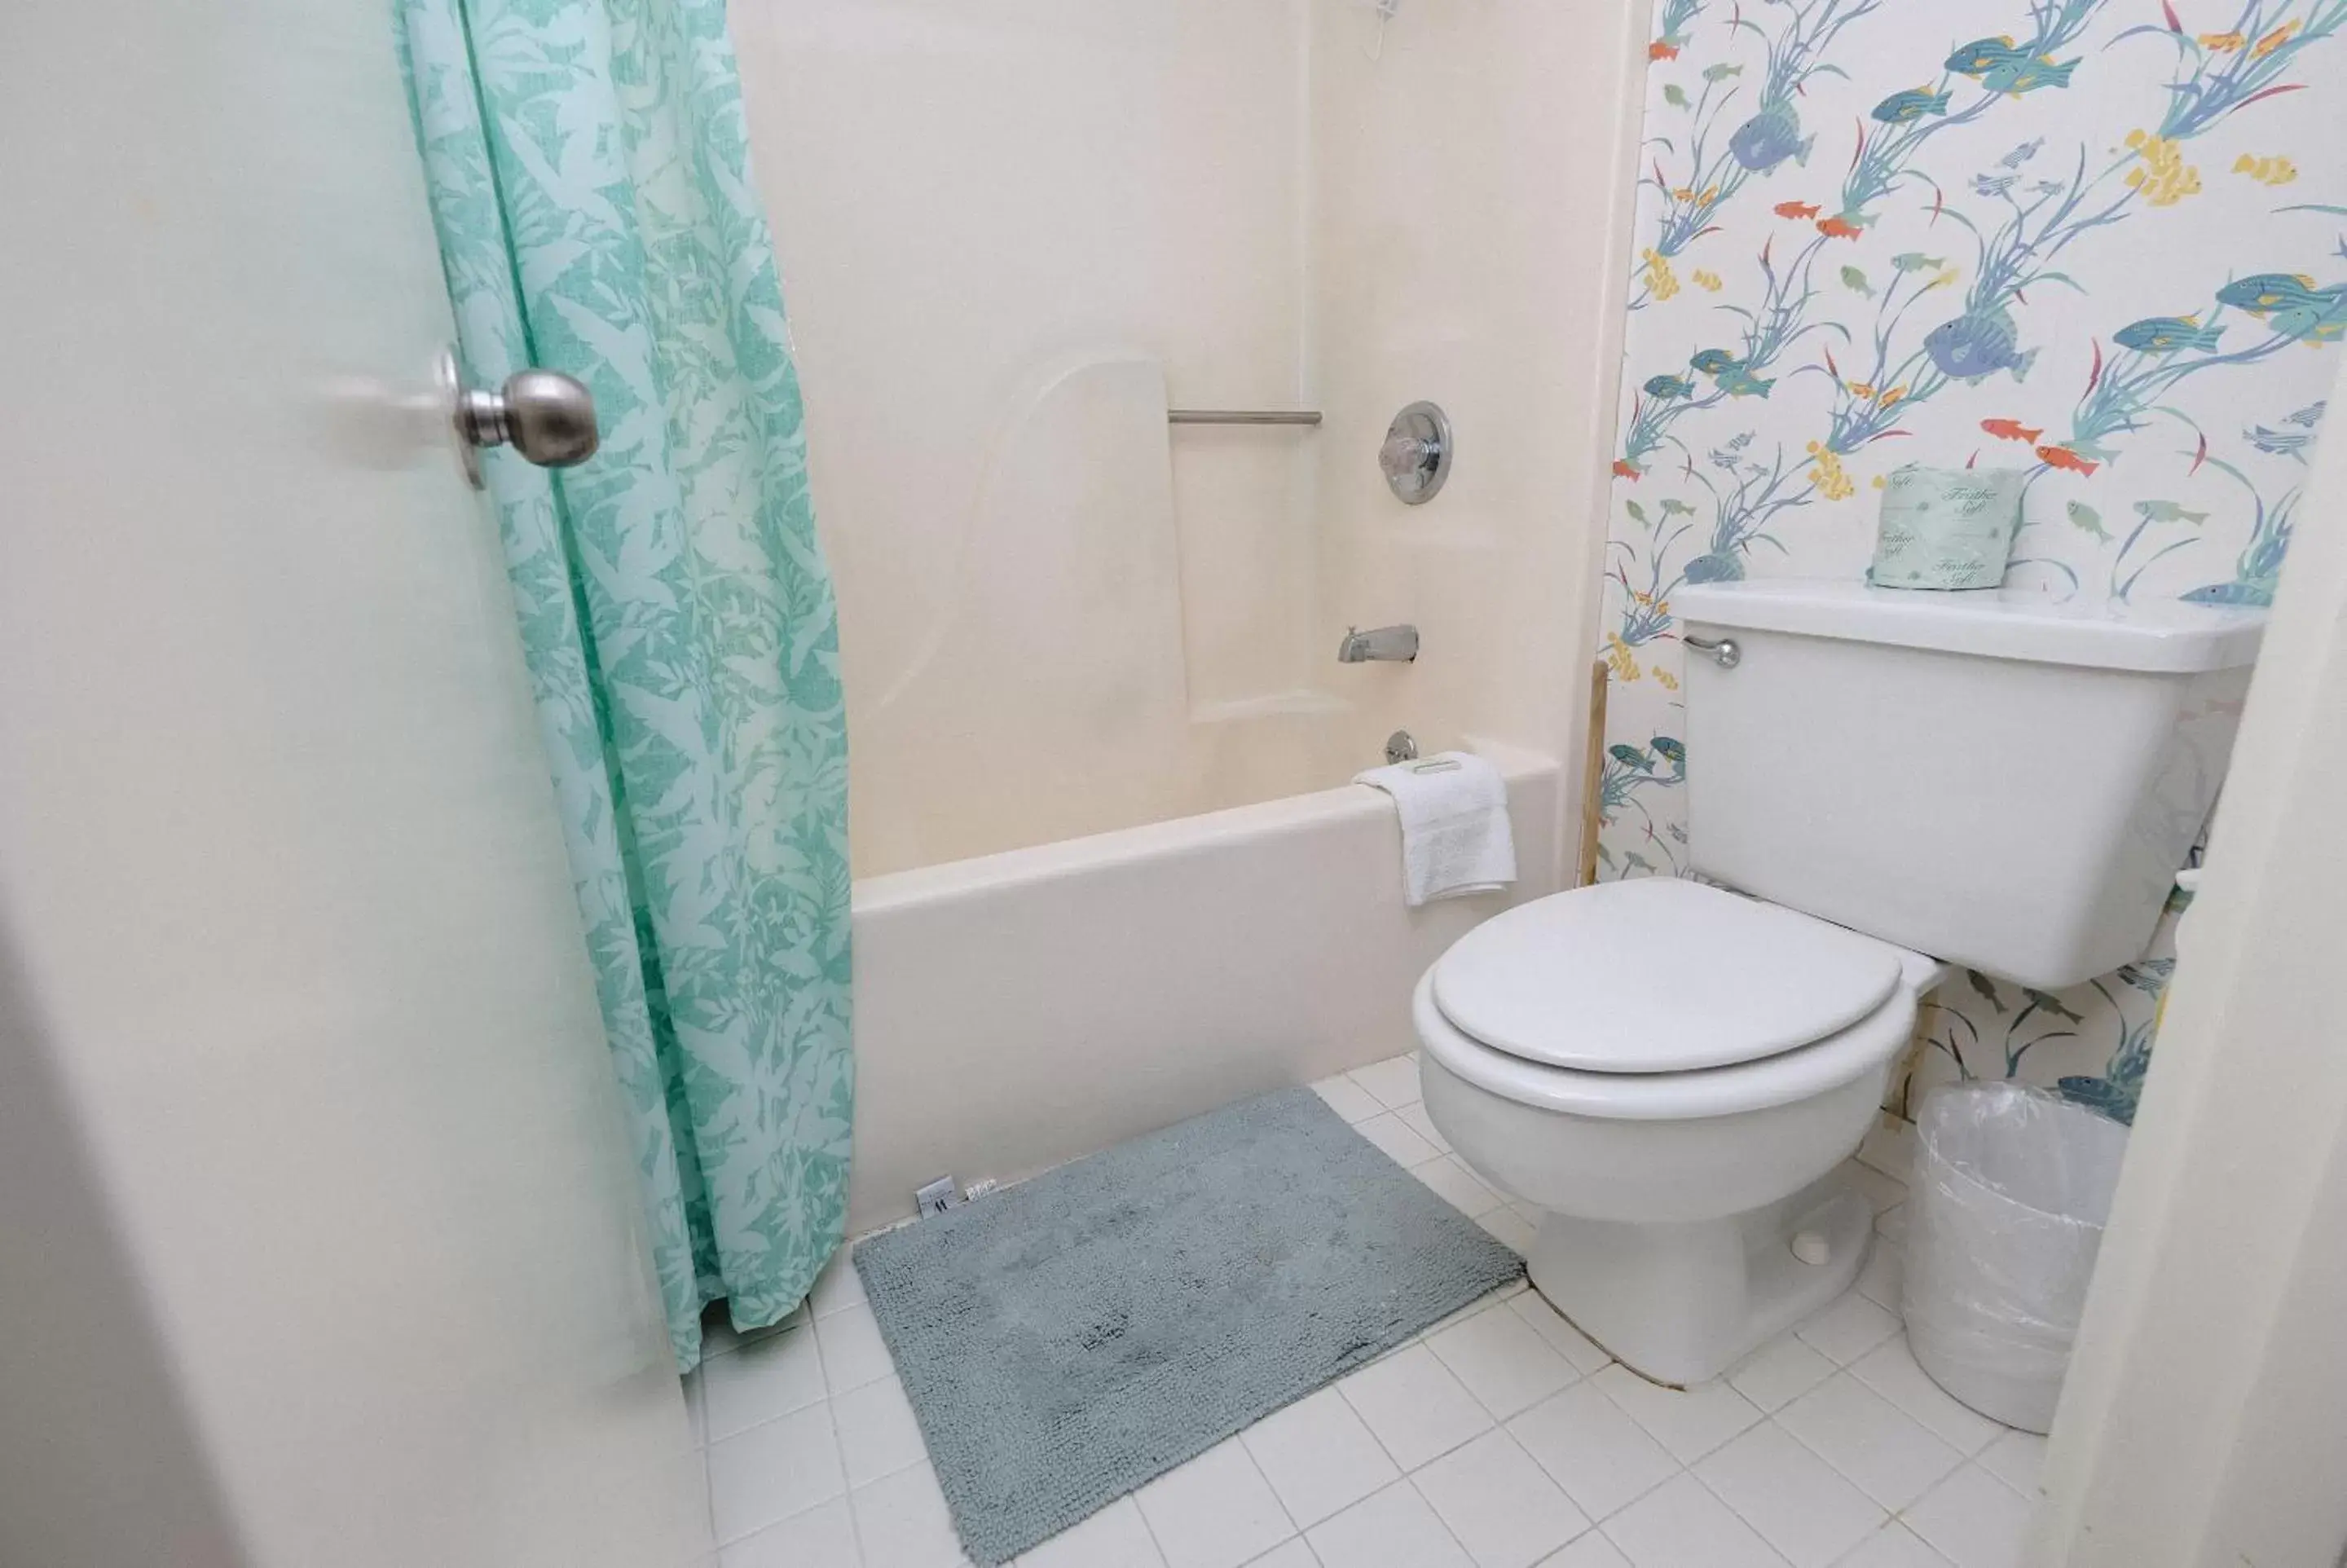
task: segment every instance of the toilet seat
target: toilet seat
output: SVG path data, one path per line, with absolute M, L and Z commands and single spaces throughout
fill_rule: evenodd
M 1458 1077 L 1512 1102 L 1573 1114 L 1615 1120 L 1696 1119 L 1760 1110 L 1819 1095 L 1878 1068 L 1911 1039 L 1919 997 L 1939 975 L 1935 960 L 1778 907 L 1699 884 L 1660 877 L 1592 886 L 1532 901 L 1476 928 L 1421 978 L 1413 994 L 1413 1018 L 1426 1052 Z M 1475 938 L 1512 919 L 1477 950 Z M 1757 994 L 1747 998 L 1736 982 L 1757 979 Z
M 1658 1073 L 1732 1066 L 1811 1045 L 1870 1018 L 1887 1002 L 1901 979 L 1901 948 L 1788 908 L 1698 882 L 1657 876 L 1597 884 L 1527 902 L 1494 917 L 1460 938 L 1432 968 L 1434 999 L 1443 1015 L 1466 1036 L 1509 1055 L 1556 1067 L 1595 1072 Z
M 1413 994 L 1413 1018 L 1425 1052 L 1469 1083 L 1526 1105 L 1590 1117 L 1625 1120 L 1690 1120 L 1765 1109 L 1818 1095 L 1860 1076 L 1897 1052 L 1910 1040 L 1916 1015 L 1915 991 L 1903 987 L 1877 1013 L 1824 1040 L 1753 1062 L 1726 1067 L 1653 1074 L 1583 1071 L 1536 1063 L 1492 1049 L 1459 1030 L 1434 1005 L 1430 975 L 1421 978 Z

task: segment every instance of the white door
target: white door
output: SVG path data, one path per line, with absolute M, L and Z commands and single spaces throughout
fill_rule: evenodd
M 238 4 L 9 0 L 0 14 L 0 1563 L 57 1568 L 669 1568 L 710 1550 L 686 1424 L 640 1235 L 642 1224 L 490 523 L 412 410 L 451 327 L 384 5 Z

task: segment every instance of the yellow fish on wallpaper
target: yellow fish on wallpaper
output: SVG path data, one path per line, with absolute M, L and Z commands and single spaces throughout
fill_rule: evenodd
M 1673 691 L 1679 690 L 1680 682 L 1667 671 L 1657 665 L 1652 671 L 1657 682 L 1666 690 Z
M 2247 41 L 2243 34 L 2238 31 L 2219 34 L 2215 33 L 2198 35 L 2197 41 L 2200 46 L 2212 52 L 2225 53 L 2237 51 L 2244 47 Z
M 1699 270 L 1692 272 L 1691 279 L 1699 287 L 1708 292 L 1719 292 L 1724 285 L 1722 278 L 1711 272 Z
M 1666 259 L 1655 250 L 1649 248 L 1642 252 L 1647 284 L 1652 296 L 1657 302 L 1668 301 L 1678 293 L 1680 286 Z
M 2300 20 L 2293 19 L 2260 38 L 2250 51 L 2252 58 L 2261 59 L 2271 54 L 2287 43 L 2299 32 L 2302 25 Z
M 2245 153 L 2240 156 L 2232 167 L 2232 172 L 2244 175 L 2258 182 L 2270 186 L 2279 186 L 2294 181 L 2298 175 L 2297 167 L 2288 157 L 2278 155 L 2260 158 Z
M 1829 501 L 1843 500 L 1854 494 L 1855 487 L 1837 455 L 1822 443 L 1811 440 L 1806 449 L 1813 464 L 1807 476 L 1823 497 Z

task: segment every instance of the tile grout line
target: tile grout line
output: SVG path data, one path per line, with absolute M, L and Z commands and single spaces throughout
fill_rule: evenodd
M 1435 1520 L 1439 1528 L 1458 1548 L 1468 1563 L 1472 1564 L 1477 1561 L 1475 1555 L 1457 1535 L 1440 1512 L 1419 1484 L 1417 1478 L 1419 1471 L 1406 1471 L 1402 1478 L 1402 1483 L 1409 1486 L 1420 1503 Z M 1437 1462 L 1440 1456 L 1427 1461 L 1428 1466 Z M 1504 1432 L 1504 1428 L 1494 1429 Z M 1571 1544 L 1569 1540 L 1563 1544 Z M 1561 1545 L 1555 1550 L 1563 1550 Z M 1459 1450 L 1453 1450 L 1448 1451 L 1454 1452 Z
M 1789 1564 L 1791 1560 L 1760 1528 L 1757 1522 L 1746 1515 L 1736 1503 L 1699 1473 L 1696 1465 L 1688 1465 L 1684 1473 L 1689 1476 L 1770 1551 L 1777 1553 L 1780 1560 Z M 1863 1546 L 1868 1539 L 1886 1523 L 1896 1520 L 1897 1515 L 1878 1503 L 1852 1481 L 1822 1457 L 1813 1455 L 1825 1464 L 1829 1472 L 1848 1484 L 1870 1506 L 1884 1516 L 1882 1520 L 1870 1526 L 1853 1546 L 1852 1551 Z M 1730 1444 L 1764 1425 L 1773 1424 L 1772 1419 L 1765 1418 L 1762 1423 L 1747 1429 L 1735 1439 L 1728 1440 Z M 1714 1457 L 1727 1448 L 1728 1443 L 1724 1443 L 1698 1460 L 1698 1464 Z M 1838 1563 L 1842 1560 L 1838 1557 L 1832 1561 Z
M 816 1338 L 814 1346 L 818 1369 L 825 1382 L 825 1395 L 823 1403 L 826 1425 L 830 1431 L 835 1458 L 839 1465 L 843 1486 L 840 1500 L 847 1512 L 850 1538 L 855 1547 L 858 1563 L 869 1566 L 861 1536 L 861 1523 L 853 1501 L 856 1489 L 847 1480 L 844 1446 L 838 1431 L 835 1411 L 829 1386 L 829 1373 L 823 1366 L 818 1315 L 813 1310 L 812 1288 L 805 1305 L 807 1308 L 806 1330 Z
M 1294 1514 L 1269 1479 L 1245 1441 L 1244 1428 L 1240 1433 L 1234 1433 L 1229 1440 L 1235 1442 L 1251 1470 L 1273 1499 L 1282 1516 L 1289 1524 L 1289 1534 L 1257 1556 L 1268 1554 L 1268 1551 L 1280 1549 L 1287 1541 L 1303 1539 L 1304 1532 L 1296 1523 Z M 1310 1550 L 1308 1541 L 1306 1547 Z
M 695 1424 L 702 1440 L 698 1450 L 705 1517 L 710 1525 L 712 1552 L 709 1559 L 709 1568 L 717 1568 L 722 1549 L 715 1542 L 716 1532 L 712 1466 L 710 1462 L 710 1443 L 708 1438 L 707 1379 L 703 1374 Z M 694 1368 L 699 1375 L 710 1358 L 704 1355 L 702 1364 Z
M 1169 1564 L 1172 1560 L 1165 1549 L 1163 1543 L 1156 1535 L 1153 1524 L 1150 1521 L 1145 1511 L 1139 1505 L 1138 1495 L 1142 1488 L 1138 1487 L 1124 1495 L 1133 1501 L 1136 1516 L 1141 1520 L 1144 1532 L 1149 1540 L 1161 1565 Z M 1016 1559 L 1009 1568 L 1019 1568 Z M 1051 1537 L 1037 1545 L 1048 1544 L 1049 1541 L 1057 1537 Z M 1070 1525 L 1070 1530 L 1076 1527 Z M 1144 1486 L 1150 1483 L 1144 1482 Z

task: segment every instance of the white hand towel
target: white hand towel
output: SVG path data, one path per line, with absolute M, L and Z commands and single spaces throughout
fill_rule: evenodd
M 1401 822 L 1406 902 L 1413 908 L 1433 899 L 1494 891 L 1516 880 L 1516 869 L 1504 781 L 1490 762 L 1469 753 L 1452 751 L 1431 757 L 1365 770 L 1354 781 L 1381 789 L 1393 798 Z

